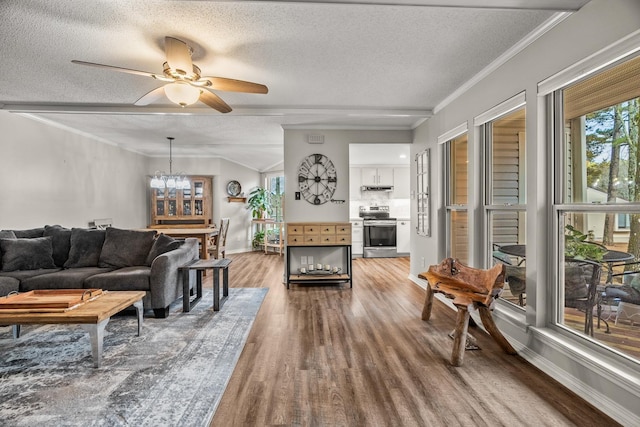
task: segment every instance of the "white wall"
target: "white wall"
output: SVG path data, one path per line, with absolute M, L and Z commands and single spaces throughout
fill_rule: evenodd
M 158 170 L 169 171 L 169 158 L 149 158 L 41 121 L 0 110 L 0 129 L 4 130 L 0 145 L 0 182 L 10 184 L 0 186 L 0 229 L 20 229 L 56 224 L 68 227 L 87 227 L 92 220 L 100 218 L 112 218 L 115 228 L 143 228 L 149 226 L 150 216 L 148 177 Z M 216 224 L 223 217 L 231 218 L 227 242 L 227 253 L 250 251 L 250 214 L 244 203 L 228 203 L 226 188 L 228 180 L 238 180 L 246 193 L 252 188 L 261 184 L 259 172 L 220 158 L 179 158 L 173 157 L 173 172 L 183 171 L 190 174 L 213 176 L 213 213 Z
M 3 134 L 0 145 L 0 229 L 22 229 L 57 224 L 68 227 L 87 227 L 89 222 L 98 218 L 112 218 L 114 226 L 125 228 L 138 228 L 147 226 L 146 161 L 145 157 L 36 120 L 0 110 L 0 128 Z
M 640 29 L 640 3 L 636 0 L 594 0 L 569 17 L 454 101 L 440 110 L 431 118 L 416 129 L 412 156 L 425 148 L 431 148 L 432 234 L 431 238 L 412 236 L 411 274 L 415 281 L 424 285 L 416 275 L 427 268 L 420 261 L 425 260 L 426 266 L 437 263 L 445 256 L 444 216 L 442 192 L 442 149 L 437 144 L 437 137 L 464 123 L 469 125 L 469 170 L 470 258 L 473 265 L 482 265 L 481 218 L 482 208 L 479 165 L 481 151 L 478 132 L 473 126 L 473 118 L 521 92 L 526 91 L 526 106 L 527 158 L 527 303 L 526 312 L 500 303 L 494 312 L 499 327 L 510 339 L 521 355 L 612 417 L 626 425 L 640 425 L 640 376 L 636 364 L 612 355 L 549 325 L 552 296 L 550 292 L 552 276 L 548 253 L 552 245 L 549 222 L 550 201 L 548 177 L 554 172 L 547 159 L 549 143 L 546 139 L 544 99 L 537 96 L 538 83 Z M 412 207 L 412 220 L 416 215 L 415 202 Z
M 349 221 L 349 143 L 412 143 L 412 131 L 368 131 L 346 130 L 314 130 L 285 129 L 284 136 L 284 157 L 285 191 L 287 198 L 285 206 L 285 221 L 290 222 L 333 221 Z M 332 199 L 345 200 L 344 204 L 337 204 L 329 202 L 318 206 L 312 205 L 303 199 L 295 201 L 294 194 L 298 190 L 297 171 L 302 160 L 307 156 L 315 153 L 326 155 L 333 163 L 337 172 L 337 187 Z M 324 134 L 324 144 L 307 144 L 307 138 L 309 134 Z
M 190 175 L 213 176 L 213 218 L 215 224 L 219 224 L 221 218 L 226 217 L 230 218 L 229 229 L 227 236 L 227 253 L 237 253 L 251 250 L 251 213 L 246 207 L 246 203 L 228 202 L 226 188 L 229 181 L 234 180 L 240 182 L 242 189 L 246 196 L 253 188 L 263 185 L 259 172 L 221 158 L 207 158 L 179 157 L 173 156 L 172 172 L 183 172 Z M 168 158 L 150 158 L 146 174 L 151 175 L 157 170 L 169 171 L 169 162 Z

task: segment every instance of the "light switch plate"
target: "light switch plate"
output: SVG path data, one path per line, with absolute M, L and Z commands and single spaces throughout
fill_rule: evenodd
M 301 263 L 302 265 L 306 265 L 307 263 L 307 256 L 301 256 Z
M 307 257 L 308 263 L 309 264 L 313 264 L 314 262 L 313 256 L 309 256 Z

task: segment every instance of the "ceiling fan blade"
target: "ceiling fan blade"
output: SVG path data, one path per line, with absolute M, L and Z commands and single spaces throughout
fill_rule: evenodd
M 164 86 L 154 89 L 141 97 L 133 104 L 139 106 L 143 106 L 151 104 L 159 100 L 165 96 Z
M 148 72 L 131 69 L 118 67 L 107 65 L 95 63 L 76 60 L 70 61 L 75 64 L 90 66 L 109 69 L 113 71 L 124 72 L 126 73 L 150 77 L 162 80 L 164 77 Z
M 217 110 L 222 113 L 227 113 L 232 111 L 232 108 L 224 101 L 219 97 L 213 93 L 207 90 L 202 90 L 199 100 L 207 105 L 212 108 Z
M 167 36 L 165 39 L 165 51 L 168 65 L 180 74 L 189 75 L 193 73 L 193 66 L 190 47 L 184 42 L 175 38 Z
M 269 92 L 267 86 L 260 84 L 251 82 L 219 77 L 202 77 L 201 80 L 207 80 L 211 82 L 211 88 L 216 90 L 238 92 L 265 94 Z

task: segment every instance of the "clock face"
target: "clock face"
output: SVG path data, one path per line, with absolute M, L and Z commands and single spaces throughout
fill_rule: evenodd
M 310 203 L 316 205 L 323 204 L 331 200 L 337 185 L 337 176 L 335 168 L 333 164 L 325 155 L 319 154 L 312 154 L 303 159 L 299 167 L 298 176 L 299 189 L 303 198 Z
M 235 197 L 239 195 L 241 191 L 241 186 L 239 182 L 234 180 L 233 181 L 229 181 L 227 185 L 227 192 L 230 196 Z

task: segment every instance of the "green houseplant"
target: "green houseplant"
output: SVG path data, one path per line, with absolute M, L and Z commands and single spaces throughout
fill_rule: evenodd
M 247 200 L 248 208 L 252 210 L 252 217 L 258 219 L 262 219 L 271 214 L 272 212 L 272 202 L 271 204 L 272 194 L 266 189 L 261 187 L 257 187 L 251 191 Z
M 261 248 L 264 242 L 265 236 L 265 232 L 261 230 L 259 230 L 254 233 L 253 237 L 252 244 L 254 250 L 259 249 Z
M 600 262 L 607 251 L 606 247 L 596 243 L 587 240 L 588 236 L 581 232 L 581 231 L 570 225 L 566 225 L 565 238 L 565 256 L 580 260 L 585 259 Z

